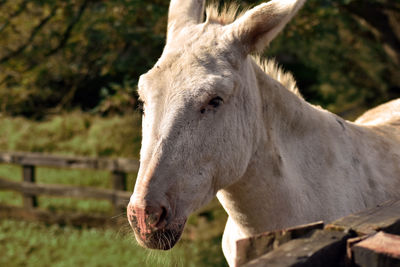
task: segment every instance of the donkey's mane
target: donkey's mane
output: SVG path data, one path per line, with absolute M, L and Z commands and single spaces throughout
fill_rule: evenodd
M 254 60 L 261 69 L 268 75 L 279 82 L 290 91 L 302 98 L 297 86 L 294 78 L 292 74 L 283 70 L 274 59 L 267 59 L 258 55 L 253 57 Z M 236 3 L 231 3 L 221 6 L 216 2 L 210 4 L 206 7 L 207 21 L 217 23 L 224 25 L 229 24 L 233 22 L 239 17 L 243 15 L 248 9 L 240 9 L 240 6 Z
M 301 94 L 298 89 L 296 82 L 292 74 L 289 72 L 284 71 L 274 59 L 269 59 L 263 58 L 260 56 L 253 56 L 253 58 L 256 63 L 260 68 L 264 70 L 264 72 L 274 79 L 281 83 L 281 84 L 296 95 L 301 98 L 303 98 Z

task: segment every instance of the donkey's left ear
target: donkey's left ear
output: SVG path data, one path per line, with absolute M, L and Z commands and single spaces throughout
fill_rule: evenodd
M 269 2 L 262 4 L 248 11 L 233 23 L 228 26 L 234 38 L 240 42 L 244 46 L 246 53 L 257 52 L 261 52 L 276 36 L 293 17 L 302 6 L 306 0 L 273 0 Z

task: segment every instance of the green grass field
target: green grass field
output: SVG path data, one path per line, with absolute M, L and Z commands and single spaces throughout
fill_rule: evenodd
M 0 220 L 0 266 L 225 266 L 224 260 L 219 254 L 220 245 L 217 239 L 206 242 L 182 242 L 172 250 L 167 252 L 149 251 L 139 247 L 134 240 L 129 229 L 79 229 L 71 227 L 61 227 L 57 225 L 46 225 L 42 223 L 31 223 L 13 220 Z
M 49 225 L 39 222 L 27 222 L 9 219 L 0 220 L 0 266 L 227 266 L 221 250 L 221 235 L 227 215 L 214 200 L 205 210 L 190 217 L 181 241 L 171 251 L 163 252 L 145 250 L 137 245 L 128 224 L 124 227 L 81 229 L 69 226 Z M 29 151 L 59 154 L 119 157 L 136 158 L 140 145 L 138 116 L 103 118 L 76 113 L 54 117 L 42 122 L 32 122 L 22 118 L 0 118 L 0 122 L 4 127 L 0 129 L 0 151 Z M 37 183 L 62 184 L 110 188 L 110 173 L 102 171 L 53 169 L 40 167 L 36 171 Z M 111 214 L 111 206 L 108 201 L 39 196 L 39 208 L 60 212 L 64 211 Z M 20 166 L 0 164 L 0 176 L 14 181 L 22 181 L 22 171 Z M 18 206 L 22 205 L 22 198 L 20 194 L 8 191 L 0 191 L 0 203 Z M 133 190 L 135 174 L 128 174 L 128 190 Z

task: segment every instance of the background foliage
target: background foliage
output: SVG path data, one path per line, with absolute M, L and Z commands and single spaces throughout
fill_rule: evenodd
M 125 113 L 135 108 L 135 89 L 139 75 L 149 69 L 161 54 L 164 43 L 168 4 L 169 0 L 63 0 L 0 0 L 0 113 L 38 118 L 47 114 L 75 108 L 107 114 L 111 112 Z M 265 54 L 277 58 L 286 68 L 294 73 L 302 92 L 308 100 L 350 117 L 364 109 L 400 95 L 400 77 L 399 73 L 400 55 L 400 2 L 396 0 L 309 0 L 301 13 L 272 44 Z M 261 1 L 240 1 L 242 6 L 254 5 Z

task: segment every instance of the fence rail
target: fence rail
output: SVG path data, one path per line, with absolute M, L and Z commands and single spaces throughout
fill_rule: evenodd
M 61 215 L 53 216 L 43 211 L 37 211 L 38 203 L 37 196 L 42 195 L 65 197 L 73 197 L 99 199 L 109 200 L 112 204 L 115 215 L 125 208 L 129 201 L 130 193 L 126 191 L 126 177 L 128 172 L 136 172 L 139 166 L 138 160 L 118 158 L 117 159 L 84 157 L 60 156 L 37 153 L 11 152 L 0 152 L 0 163 L 20 165 L 23 171 L 22 183 L 13 181 L 0 176 L 0 190 L 10 190 L 20 192 L 23 196 L 23 208 L 9 207 L 0 204 L 0 217 L 6 215 L 10 217 L 27 218 L 45 218 L 45 221 L 66 221 L 73 222 L 77 221 L 82 222 L 84 217 L 88 221 L 96 225 L 96 220 L 100 223 L 106 219 L 95 216 L 85 215 L 69 214 L 67 219 Z M 105 170 L 111 172 L 112 185 L 113 189 L 105 189 L 90 187 L 50 184 L 36 184 L 36 167 L 49 167 L 67 169 Z
M 138 169 L 139 165 L 138 161 L 136 160 L 120 158 L 113 159 L 105 158 L 79 157 L 67 156 L 60 156 L 37 153 L 13 152 L 0 152 L 0 163 L 16 164 L 23 166 L 41 166 L 62 168 L 79 169 L 105 170 L 124 173 L 129 172 L 134 172 Z
M 126 206 L 126 201 L 129 201 L 130 193 L 125 191 L 119 191 L 115 190 L 86 187 L 72 186 L 48 184 L 38 184 L 27 182 L 14 182 L 4 178 L 0 178 L 0 187 L 1 189 L 17 191 L 25 195 L 35 195 L 33 196 L 42 195 L 64 197 L 78 197 L 83 198 L 104 199 L 108 200 L 116 204 L 117 207 Z
M 400 199 L 385 202 L 374 208 L 350 215 L 326 225 L 322 222 L 318 222 L 288 229 L 260 234 L 252 237 L 240 240 L 236 243 L 237 249 L 237 259 L 236 266 L 256 267 L 271 266 L 321 266 L 325 267 L 352 266 L 389 267 L 400 266 Z

